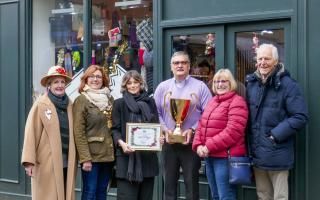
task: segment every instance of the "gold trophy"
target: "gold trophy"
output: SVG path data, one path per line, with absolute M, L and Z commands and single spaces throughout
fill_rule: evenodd
M 187 117 L 190 112 L 194 112 L 196 108 L 196 105 L 199 100 L 198 96 L 194 93 L 190 94 L 191 99 L 184 99 L 170 98 L 172 94 L 171 90 L 165 94 L 163 104 L 164 109 L 168 112 L 169 112 L 171 116 L 176 123 L 175 130 L 174 128 L 173 134 L 169 134 L 169 140 L 174 143 L 182 143 L 186 141 L 186 137 L 182 135 L 182 131 L 181 128 L 182 124 Z M 169 99 L 169 102 L 170 110 L 167 109 L 167 99 Z M 194 106 L 191 110 L 191 103 L 192 99 L 194 103 Z
M 188 114 L 190 106 L 191 100 L 185 99 L 176 99 L 172 98 L 171 100 L 170 98 L 170 113 L 172 117 L 175 121 L 176 123 L 176 127 L 174 130 L 172 135 L 170 136 L 169 136 L 171 141 L 177 143 L 181 143 L 185 142 L 186 138 L 182 134 L 181 126 L 183 122 L 186 118 Z
M 188 114 L 191 102 L 191 100 L 185 99 L 176 99 L 172 98 L 171 100 L 170 98 L 170 113 L 175 122 L 176 122 L 176 126 L 174 130 L 172 135 L 169 135 L 169 138 L 171 142 L 176 143 L 182 143 L 186 141 L 186 138 L 182 134 L 181 126 L 183 122 L 186 118 Z

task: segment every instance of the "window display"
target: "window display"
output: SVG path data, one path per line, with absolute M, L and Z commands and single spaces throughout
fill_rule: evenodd
M 84 69 L 83 59 L 89 56 L 84 54 L 83 43 L 85 30 L 84 29 L 84 22 L 91 23 L 91 41 L 86 41 L 91 43 L 91 64 L 97 64 L 103 66 L 110 77 L 111 81 L 111 88 L 119 86 L 121 80 L 118 76 L 118 68 L 121 68 L 122 72 L 133 69 L 139 71 L 144 77 L 148 85 L 148 92 L 153 93 L 153 50 L 152 0 L 123 1 L 109 0 L 92 0 L 91 19 L 84 19 L 83 10 L 83 1 L 79 0 L 58 0 L 54 1 L 44 0 L 33 0 L 33 10 L 36 10 L 33 15 L 33 77 L 34 95 L 37 96 L 45 91 L 39 86 L 39 80 L 46 72 L 50 66 L 57 65 L 64 67 L 69 76 L 76 77 Z
M 51 66 L 58 65 L 64 67 L 69 76 L 73 76 L 83 68 L 83 28 L 82 24 L 83 18 L 83 8 L 82 1 L 78 1 L 58 0 L 54 1 L 46 0 L 33 0 L 33 10 L 38 11 L 33 13 L 33 79 L 34 95 L 35 97 L 44 92 L 39 83 L 40 78 L 44 75 Z
M 153 53 L 152 49 L 153 41 L 152 8 L 152 0 L 142 1 L 117 1 L 113 0 L 109 1 L 93 0 L 92 3 L 92 41 L 91 45 L 92 49 L 92 62 L 103 66 L 108 72 L 111 79 L 115 76 L 117 76 L 117 68 L 121 68 L 122 71 L 130 70 L 134 69 L 141 73 L 146 81 L 148 86 L 148 92 L 149 94 L 153 92 L 152 78 L 153 76 L 153 63 L 152 65 Z M 116 81 L 112 80 L 111 85 L 111 87 L 115 87 Z M 118 90 L 118 86 L 114 89 Z

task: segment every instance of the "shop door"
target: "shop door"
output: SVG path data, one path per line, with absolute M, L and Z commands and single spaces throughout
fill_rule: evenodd
M 279 61 L 285 64 L 292 74 L 296 74 L 296 69 L 290 65 L 295 62 L 291 58 L 292 52 L 290 42 L 290 21 L 274 21 L 270 22 L 241 23 L 231 24 L 227 24 L 216 26 L 188 27 L 169 29 L 164 31 L 164 37 L 163 66 L 162 77 L 165 79 L 172 77 L 170 69 L 170 58 L 174 51 L 187 51 L 190 57 L 191 63 L 190 75 L 205 82 L 211 90 L 212 85 L 211 81 L 215 72 L 221 68 L 229 68 L 233 73 L 239 85 L 239 94 L 245 96 L 244 80 L 246 75 L 255 71 L 255 48 L 262 43 L 272 43 L 278 48 L 279 54 Z M 209 186 L 204 171 L 204 161 L 202 161 L 202 166 L 200 170 L 200 180 L 199 184 L 200 190 L 200 199 L 211 199 Z M 255 184 L 249 185 L 238 186 L 238 199 L 246 200 L 257 199 L 256 195 Z M 182 174 L 178 186 L 178 195 L 179 199 L 184 199 L 185 189 Z M 293 187 L 293 178 L 290 183 Z

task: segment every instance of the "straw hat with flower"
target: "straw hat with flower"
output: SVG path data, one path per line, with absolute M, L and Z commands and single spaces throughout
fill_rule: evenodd
M 64 77 L 66 81 L 66 84 L 70 83 L 72 79 L 72 78 L 68 76 L 64 68 L 60 66 L 53 66 L 49 68 L 47 75 L 42 78 L 40 82 L 42 86 L 46 87 L 47 85 L 47 81 L 52 77 L 58 77 L 56 76 Z

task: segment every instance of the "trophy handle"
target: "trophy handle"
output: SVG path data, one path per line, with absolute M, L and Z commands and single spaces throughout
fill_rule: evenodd
M 163 107 L 165 111 L 169 113 L 172 118 L 173 118 L 171 114 L 170 113 L 170 112 L 167 107 L 166 104 L 166 100 L 168 95 L 169 99 L 172 94 L 172 92 L 170 91 L 168 92 L 164 95 Z
M 191 93 L 190 95 L 192 100 L 193 95 L 196 100 L 193 108 L 192 107 L 192 112 L 194 112 L 196 108 L 198 101 L 199 103 L 199 98 L 195 93 Z

